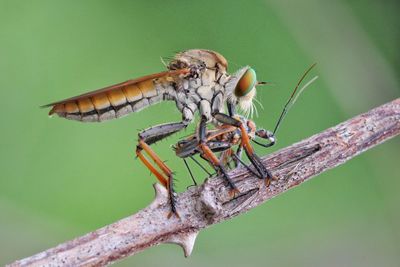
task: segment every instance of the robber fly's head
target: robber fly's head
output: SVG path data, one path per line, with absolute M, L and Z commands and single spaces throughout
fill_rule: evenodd
M 228 89 L 230 97 L 230 101 L 238 105 L 241 110 L 247 115 L 252 115 L 254 109 L 253 100 L 256 95 L 256 86 L 261 84 L 265 84 L 265 82 L 258 82 L 257 79 L 255 70 L 248 66 L 241 69 L 233 75 L 228 85 Z

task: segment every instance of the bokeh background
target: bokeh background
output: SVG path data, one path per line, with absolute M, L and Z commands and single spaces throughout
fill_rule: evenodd
M 312 74 L 321 76 L 301 97 L 288 116 L 278 135 L 279 144 L 271 150 L 257 150 L 261 155 L 284 147 L 399 96 L 400 42 L 399 2 L 395 0 L 273 1 L 62 1 L 46 0 L 26 1 L 0 0 L 0 129 L 0 265 L 36 253 L 125 217 L 146 206 L 153 198 L 152 184 L 155 180 L 133 155 L 138 131 L 151 125 L 181 119 L 173 103 L 163 103 L 122 119 L 100 124 L 85 124 L 46 116 L 49 110 L 39 109 L 40 105 L 128 79 L 164 70 L 159 58 L 190 48 L 205 48 L 219 51 L 229 60 L 231 72 L 244 65 L 251 65 L 256 69 L 261 80 L 272 81 L 274 85 L 259 90 L 258 97 L 264 107 L 255 121 L 260 126 L 272 128 L 292 88 L 306 68 L 315 61 L 319 64 Z M 245 264 L 263 266 L 400 266 L 400 194 L 400 142 L 398 138 L 377 147 L 244 215 L 201 232 L 191 257 L 185 259 L 179 247 L 171 245 L 158 246 L 115 264 L 121 266 L 241 266 Z M 178 190 L 183 191 L 191 183 L 182 162 L 175 157 L 170 145 L 194 129 L 190 128 L 186 133 L 181 133 L 154 147 L 177 173 Z M 196 170 L 197 178 L 203 178 L 204 174 Z

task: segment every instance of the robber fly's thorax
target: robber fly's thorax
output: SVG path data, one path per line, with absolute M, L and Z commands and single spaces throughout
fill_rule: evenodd
M 185 68 L 189 68 L 190 72 L 182 79 L 176 80 L 171 82 L 172 90 L 168 90 L 166 98 L 175 100 L 177 108 L 182 114 L 185 120 L 192 120 L 196 111 L 199 111 L 200 115 L 206 117 L 210 122 L 212 118 L 212 112 L 223 112 L 226 99 L 225 85 L 230 77 L 226 73 L 226 67 L 221 62 L 217 61 L 212 57 L 200 60 L 194 55 L 182 53 L 177 55 L 175 59 L 171 61 L 168 67 L 171 70 Z

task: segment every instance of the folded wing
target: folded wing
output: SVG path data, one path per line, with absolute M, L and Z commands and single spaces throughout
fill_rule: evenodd
M 77 96 L 45 105 L 44 107 L 52 107 L 48 115 L 56 114 L 68 119 L 86 122 L 100 122 L 116 118 L 122 117 L 130 113 L 139 111 L 146 107 L 159 102 L 163 100 L 164 93 L 174 89 L 172 85 L 179 77 L 188 73 L 188 69 L 177 69 L 154 74 L 127 81 Z

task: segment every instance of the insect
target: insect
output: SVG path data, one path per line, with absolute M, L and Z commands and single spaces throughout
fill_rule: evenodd
M 242 132 L 238 127 L 228 124 L 219 124 L 213 129 L 208 131 L 204 138 L 206 143 L 213 153 L 220 153 L 219 161 L 224 165 L 223 171 L 231 168 L 230 163 L 233 162 L 233 169 L 241 165 L 245 166 L 249 171 L 258 176 L 258 173 L 255 172 L 241 160 L 243 148 Z M 243 116 L 237 115 L 236 119 L 240 121 L 245 128 L 249 139 L 259 145 L 266 148 L 273 146 L 276 141 L 276 134 L 280 125 L 291 107 L 295 102 L 302 91 L 318 78 L 317 76 L 312 79 L 299 89 L 300 84 L 308 73 L 315 65 L 314 63 L 304 74 L 300 79 L 286 103 L 272 132 L 261 128 L 257 128 L 255 122 Z M 199 134 L 193 134 L 180 141 L 173 147 L 177 156 L 183 159 L 185 164 L 194 183 L 197 184 L 190 169 L 186 159 L 190 158 L 211 176 L 211 174 L 192 156 L 199 154 L 204 159 L 209 162 L 212 167 L 214 167 L 217 172 L 222 170 L 215 168 L 214 161 L 206 156 L 198 147 L 199 139 Z M 261 142 L 256 139 L 260 139 L 269 140 L 266 142 Z M 268 187 L 270 180 L 266 179 Z M 236 152 L 233 148 L 237 146 Z
M 184 139 L 179 141 L 173 148 L 177 156 L 183 159 L 194 183 L 197 184 L 189 167 L 186 161 L 187 158 L 190 158 L 210 175 L 211 175 L 193 156 L 198 154 L 212 166 L 218 172 L 226 172 L 227 169 L 231 169 L 230 163 L 233 162 L 233 169 L 243 165 L 258 177 L 258 173 L 256 173 L 241 160 L 243 149 L 241 131 L 238 127 L 226 124 L 222 124 L 213 129 L 208 131 L 204 139 L 210 149 L 214 153 L 220 153 L 219 160 L 223 166 L 222 170 L 215 167 L 213 159 L 208 158 L 198 146 L 199 143 L 197 134 L 191 135 Z M 257 129 L 256 125 L 253 121 L 242 116 L 237 116 L 236 119 L 240 120 L 245 128 L 249 139 L 264 147 L 269 147 L 275 144 L 275 134 L 265 129 Z M 257 138 L 267 139 L 269 143 L 261 143 L 255 140 Z M 267 186 L 269 185 L 270 180 L 266 178 Z M 234 149 L 235 145 L 238 147 L 236 151 Z M 231 194 L 235 193 L 233 190 Z
M 253 111 L 253 100 L 256 94 L 256 87 L 266 83 L 257 81 L 255 70 L 248 66 L 243 67 L 233 74 L 227 72 L 228 62 L 222 55 L 214 51 L 201 49 L 194 49 L 177 53 L 169 63 L 166 71 L 138 78 L 110 86 L 70 98 L 48 104 L 43 107 L 51 107 L 49 114 L 54 114 L 67 119 L 85 122 L 101 122 L 122 117 L 128 114 L 136 112 L 162 101 L 174 101 L 177 108 L 182 114 L 182 120 L 178 122 L 173 122 L 157 125 L 144 130 L 139 133 L 136 154 L 143 163 L 168 190 L 171 213 L 177 215 L 173 184 L 173 174 L 171 170 L 149 146 L 187 127 L 193 120 L 196 113 L 200 115 L 198 147 L 208 159 L 212 159 L 215 167 L 220 170 L 233 191 L 238 191 L 227 173 L 223 171 L 223 165 L 211 150 L 204 138 L 207 133 L 207 124 L 221 124 L 231 125 L 240 129 L 243 148 L 254 166 L 260 178 L 268 180 L 272 178 L 272 174 L 262 165 L 259 157 L 255 154 L 245 127 L 241 121 L 235 118 L 237 108 L 248 114 Z M 153 165 L 148 158 L 153 159 Z

